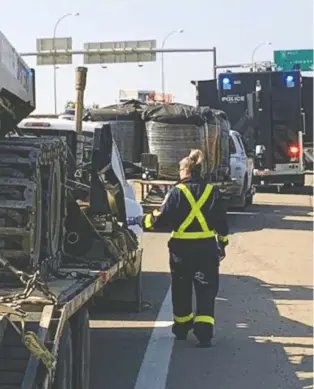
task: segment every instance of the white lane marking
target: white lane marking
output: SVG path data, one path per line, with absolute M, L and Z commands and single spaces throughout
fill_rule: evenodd
M 125 328 L 129 329 L 140 328 L 146 328 L 165 327 L 170 328 L 168 327 L 172 325 L 173 321 L 162 321 L 158 322 L 154 321 L 131 321 L 111 320 L 91 320 L 90 323 L 90 328 L 109 328 L 113 329 L 118 328 Z
M 147 347 L 145 353 L 141 367 L 139 371 L 136 383 L 134 389 L 165 389 L 167 380 L 169 364 L 170 364 L 174 341 L 174 337 L 171 331 L 172 317 L 171 289 L 169 288 L 158 315 Z M 164 327 L 163 323 L 171 323 L 168 327 Z

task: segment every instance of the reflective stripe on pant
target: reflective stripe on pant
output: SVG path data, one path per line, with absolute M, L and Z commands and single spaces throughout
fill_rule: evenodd
M 172 280 L 172 298 L 174 318 L 173 332 L 178 336 L 185 334 L 193 327 L 195 334 L 199 341 L 207 341 L 211 339 L 213 334 L 215 297 L 217 296 L 219 279 L 218 268 L 218 261 L 210 257 L 210 254 L 191 257 L 178 256 L 178 255 L 170 251 L 170 264 Z M 195 288 L 196 298 L 196 314 L 193 318 L 192 297 L 193 283 Z
M 206 323 L 214 325 L 215 322 L 214 317 L 210 316 L 202 315 L 198 315 L 200 316 L 196 316 L 194 320 L 194 323 Z
M 194 316 L 194 314 L 192 313 L 186 316 L 178 316 L 174 315 L 174 321 L 181 324 L 188 322 L 192 320 L 193 320 Z

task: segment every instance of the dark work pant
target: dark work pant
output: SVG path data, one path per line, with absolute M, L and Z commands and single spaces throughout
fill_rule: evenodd
M 172 330 L 177 337 L 185 336 L 190 329 L 194 328 L 194 334 L 200 342 L 205 342 L 210 340 L 213 335 L 215 298 L 218 292 L 219 284 L 219 264 L 216 249 L 211 252 L 185 250 L 185 254 L 181 252 L 184 250 L 170 250 L 170 265 L 172 280 L 172 298 L 174 318 L 174 324 Z M 194 315 L 192 305 L 192 297 L 193 285 L 194 285 L 196 297 L 196 311 Z

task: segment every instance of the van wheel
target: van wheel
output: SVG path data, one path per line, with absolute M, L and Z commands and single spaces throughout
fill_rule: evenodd
M 246 205 L 249 206 L 253 204 L 253 195 L 251 194 L 247 197 L 246 198 Z
M 60 340 L 58 356 L 55 379 L 53 385 L 53 389 L 74 389 L 73 384 L 72 376 L 73 364 L 72 336 L 71 328 L 68 322 L 67 322 L 64 327 L 62 336 Z

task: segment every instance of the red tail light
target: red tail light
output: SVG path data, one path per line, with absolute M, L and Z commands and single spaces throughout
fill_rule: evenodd
M 297 145 L 291 145 L 290 147 L 289 145 L 288 153 L 290 157 L 298 157 L 300 152 L 299 146 Z

